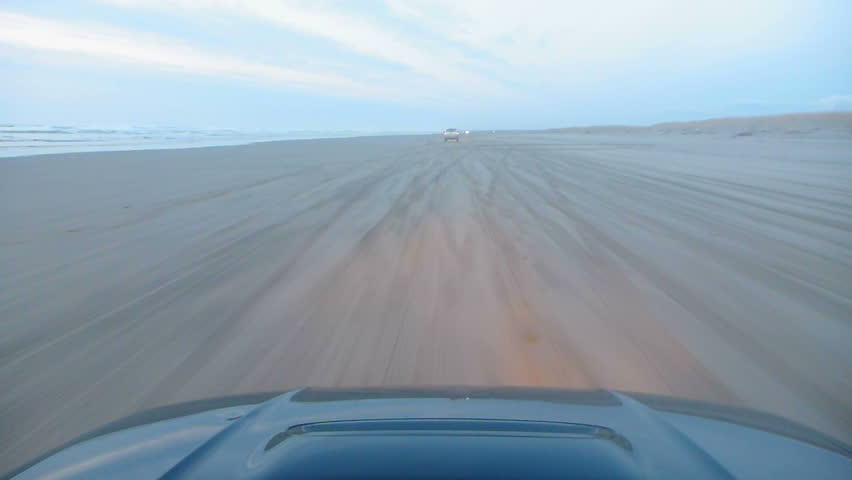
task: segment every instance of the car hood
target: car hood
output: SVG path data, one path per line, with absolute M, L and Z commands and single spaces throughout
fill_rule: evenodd
M 299 478 L 346 477 L 358 472 L 371 477 L 460 477 L 494 476 L 536 478 L 852 478 L 852 452 L 847 445 L 791 421 L 759 411 L 653 395 L 593 390 L 448 387 L 444 388 L 302 389 L 279 394 L 259 394 L 193 402 L 147 411 L 115 423 L 71 443 L 9 475 L 14 478 Z

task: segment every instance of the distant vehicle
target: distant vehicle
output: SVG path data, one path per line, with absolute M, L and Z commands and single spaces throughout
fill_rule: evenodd
M 460 141 L 460 133 L 454 128 L 449 128 L 443 131 L 443 136 L 444 142 L 450 141 L 452 140 L 458 142 Z
M 465 133 L 465 135 L 469 135 L 471 133 L 470 130 L 466 130 Z
M 270 479 L 275 478 L 347 479 L 360 478 L 526 478 L 710 479 L 725 478 L 852 478 L 852 450 L 843 443 L 785 419 L 754 410 L 653 395 L 593 390 L 573 390 L 505 387 L 499 388 L 434 387 L 361 389 L 308 388 L 277 394 L 251 394 L 190 402 L 141 412 L 98 430 L 11 473 L 17 479 L 56 478 Z

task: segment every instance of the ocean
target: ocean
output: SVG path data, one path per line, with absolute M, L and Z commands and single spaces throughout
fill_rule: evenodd
M 61 125 L 13 124 L 0 124 L 0 157 L 55 153 L 175 148 L 244 144 L 265 141 L 322 138 L 338 138 L 367 135 L 392 134 L 401 132 L 385 132 L 280 130 L 193 129 L 189 128 L 136 126 L 115 128 L 88 126 Z

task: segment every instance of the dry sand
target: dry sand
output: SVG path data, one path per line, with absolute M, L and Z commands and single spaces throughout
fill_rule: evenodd
M 750 406 L 786 416 L 848 441 L 852 433 L 852 136 L 764 135 L 662 135 L 652 131 L 631 134 L 475 134 L 449 146 L 435 136 L 298 141 L 199 149 L 54 155 L 0 159 L 0 321 L 0 472 L 97 426 L 143 408 L 203 397 L 315 385 L 454 384 L 596 387 L 668 394 Z

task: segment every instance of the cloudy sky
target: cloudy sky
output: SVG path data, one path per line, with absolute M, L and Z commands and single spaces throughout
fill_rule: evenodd
M 635 0 L 556 1 L 534 0 L 365 0 L 361 1 L 213 0 L 5 0 L 0 2 L 0 122 L 14 122 L 298 129 L 432 130 L 451 125 L 467 128 L 529 128 L 618 123 L 637 124 L 718 116 L 825 110 L 852 109 L 852 0 Z

